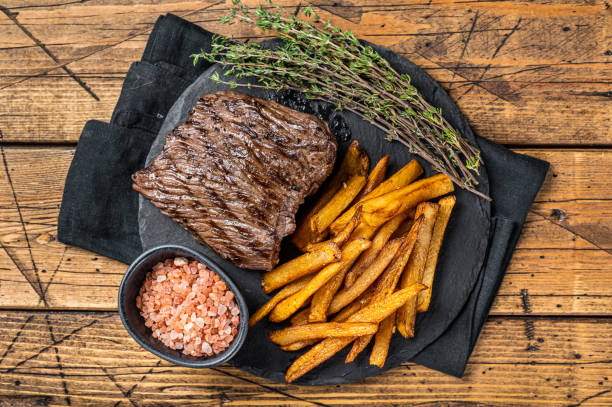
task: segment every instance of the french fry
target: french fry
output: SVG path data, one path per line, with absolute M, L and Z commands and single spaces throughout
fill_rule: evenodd
M 333 278 L 313 296 L 309 318 L 309 322 L 322 322 L 326 320 L 326 315 L 335 313 L 352 301 L 368 288 L 368 287 L 385 268 L 397 250 L 390 247 L 385 250 L 394 253 L 383 255 L 378 263 L 371 267 L 369 274 L 376 276 L 372 279 L 364 278 L 360 283 L 359 287 L 351 292 L 343 296 L 339 306 L 337 299 L 334 299 L 334 295 L 338 292 L 348 271 L 353 269 L 353 267 L 346 267 Z M 386 242 L 393 226 L 392 224 L 377 234 L 377 239 L 376 244 L 382 248 Z M 347 226 L 351 225 L 356 217 L 362 212 L 360 207 L 351 221 Z M 377 249 L 376 253 L 371 253 L 370 255 L 373 260 L 381 251 Z M 329 310 L 331 302 L 336 300 L 337 304 L 334 308 Z M 358 259 L 362 259 L 363 255 L 369 252 L 372 247 L 371 245 Z M 401 244 L 398 241 L 397 248 Z M 398 219 L 396 223 L 402 220 Z M 369 258 L 367 265 L 369 266 Z
M 399 213 L 411 208 L 422 202 L 435 198 L 453 191 L 454 189 L 452 182 L 446 174 L 436 174 L 434 176 L 420 180 L 400 189 L 384 195 L 362 202 L 362 211 L 366 214 L 380 212 L 384 213 L 389 211 L 389 206 L 400 206 Z
M 360 146 L 357 140 L 354 140 L 347 150 L 342 162 L 341 167 L 338 171 L 340 173 L 344 173 L 344 179 L 348 178 L 348 175 L 357 175 L 366 176 L 370 167 L 370 160 L 366 151 L 362 148 Z
M 377 282 L 371 301 L 371 303 L 379 301 L 387 296 L 394 291 L 405 267 L 408 262 L 415 245 L 420 229 L 424 221 L 424 217 L 419 217 L 414 223 L 396 257 L 392 263 L 387 268 Z M 347 363 L 352 362 L 357 356 L 369 343 L 373 336 L 367 335 L 358 338 L 353 345 L 345 361 Z
M 315 275 L 307 275 L 285 286 L 272 298 L 261 307 L 253 314 L 251 316 L 249 320 L 249 326 L 253 326 L 271 312 L 274 307 L 283 300 L 296 293 L 300 290 L 305 287 L 308 282 Z
M 299 326 L 308 324 L 308 317 L 310 310 L 309 308 L 306 308 L 291 317 L 290 322 L 292 326 Z M 281 350 L 286 351 L 298 351 L 319 341 L 316 339 L 311 340 L 305 340 L 296 342 L 289 345 L 280 346 Z M 335 322 L 345 322 L 343 321 L 332 321 Z
M 380 324 L 378 330 L 375 335 L 375 339 L 372 351 L 370 357 L 370 364 L 375 365 L 381 368 L 384 366 L 388 353 L 390 342 L 395 325 L 395 312 L 394 312 L 383 320 Z
M 305 253 L 302 255 L 287 262 L 264 274 L 262 278 L 262 285 L 265 293 L 269 293 L 278 288 L 305 275 L 310 274 L 319 270 L 325 266 L 335 261 L 339 260 L 342 254 L 337 244 L 331 242 L 320 246 L 314 251 Z
M 328 359 L 347 345 L 353 341 L 356 337 L 331 338 L 327 338 L 317 344 L 307 352 L 300 356 L 288 369 L 285 377 L 287 382 L 291 383 Z M 377 302 L 365 307 L 350 317 L 346 322 L 356 322 L 379 323 L 392 313 L 409 299 L 417 295 L 425 287 L 419 284 L 416 284 L 408 288 L 396 292 L 381 301 Z
M 358 141 L 353 141 L 347 150 L 339 167 L 326 183 L 325 187 L 316 203 L 312 209 L 316 212 L 328 202 L 340 188 L 349 176 L 356 175 L 366 176 L 369 166 L 369 158 L 366 153 L 359 145 Z
M 380 228 L 372 240 L 372 244 L 369 249 L 362 253 L 358 260 L 348 272 L 345 278 L 345 286 L 346 288 L 350 287 L 361 273 L 364 270 L 371 264 L 378 255 L 391 236 L 408 215 L 408 211 L 407 211 L 394 217 L 383 225 Z
M 377 230 L 379 226 L 371 226 L 363 220 L 365 214 L 362 213 L 362 219 L 353 232 L 349 240 L 360 239 L 358 238 L 370 240 L 373 237 Z
M 400 286 L 404 288 L 416 283 L 420 283 L 422 280 L 433 230 L 439 208 L 438 204 L 430 202 L 423 202 L 418 205 L 416 211 L 416 216 L 422 216 L 424 220 L 417 237 L 411 257 L 402 275 Z M 402 306 L 396 314 L 396 322 L 397 328 L 401 335 L 407 338 L 414 336 L 414 328 L 416 316 L 416 307 L 417 303 L 415 297 Z
M 270 341 L 282 346 L 286 346 L 301 341 L 305 341 L 324 338 L 333 337 L 361 336 L 367 334 L 375 334 L 378 328 L 376 324 L 359 322 L 345 323 L 330 322 L 328 323 L 316 323 L 287 328 L 269 333 Z
M 332 322 L 342 322 L 346 321 L 350 317 L 365 306 L 370 303 L 372 297 L 374 293 L 371 286 L 367 291 L 351 303 L 345 307 L 332 318 Z
M 353 202 L 353 204 L 357 204 L 362 198 L 371 192 L 383 182 L 385 178 L 389 159 L 389 155 L 385 155 L 385 156 L 381 158 L 374 168 L 372 170 L 368 176 L 367 183 Z
M 406 236 L 397 254 L 381 276 L 377 281 L 370 303 L 374 303 L 380 301 L 394 291 L 405 267 L 408 262 L 415 245 L 422 226 L 424 222 L 424 216 L 419 216 Z
M 368 197 L 369 198 L 379 196 L 400 188 L 409 184 L 418 178 L 423 173 L 423 169 L 420 165 L 417 160 L 413 159 L 376 188 Z
M 373 232 L 375 232 L 385 223 L 394 217 L 402 213 L 402 206 L 399 201 L 395 200 L 396 201 L 390 201 L 388 207 L 380 209 L 375 212 L 369 213 L 362 213 L 362 222 L 368 225 Z
M 366 297 L 363 295 L 356 300 L 348 307 L 344 308 L 342 312 L 335 316 L 332 320 L 332 322 L 343 322 L 354 313 L 360 309 L 369 302 L 370 297 Z M 309 317 L 311 310 L 310 306 L 296 313 L 290 319 L 291 326 L 297 326 L 309 324 Z M 290 351 L 298 350 L 310 345 L 317 341 L 302 341 L 300 346 L 294 345 L 290 347 L 293 349 L 282 349 L 285 350 L 292 350 Z M 352 305 L 353 309 L 349 309 Z
M 321 246 L 331 242 L 337 244 L 340 248 L 348 241 L 356 227 L 359 225 L 362 213 L 361 208 L 358 208 L 350 222 L 346 226 L 342 231 L 337 234 L 331 239 L 327 241 L 316 243 L 311 243 L 306 246 L 304 250 L 308 252 L 315 251 Z
M 349 363 L 353 362 L 358 355 L 364 350 L 371 341 L 374 335 L 364 335 L 366 336 L 357 337 L 349 353 L 345 359 L 345 363 Z
M 353 233 L 352 237 L 358 236 L 369 239 L 380 226 L 395 216 L 409 210 L 421 202 L 452 192 L 454 188 L 452 183 L 446 175 L 442 174 L 438 174 L 431 177 L 417 181 L 405 187 L 387 194 L 368 200 L 363 201 L 360 205 L 362 206 L 362 223 Z M 367 233 L 363 233 L 362 228 L 366 225 L 364 229 Z
M 301 251 L 310 243 L 314 243 L 322 241 L 325 236 L 315 234 L 311 229 L 311 218 L 333 198 L 342 185 L 349 177 L 354 175 L 366 177 L 370 164 L 369 159 L 366 152 L 360 147 L 357 141 L 354 141 L 349 147 L 338 169 L 325 185 L 317 201 L 304 217 L 299 221 L 291 240 Z
M 455 196 L 448 196 L 439 200 L 438 203 L 440 205 L 434 226 L 431 241 L 428 252 L 423 275 L 422 282 L 427 287 L 424 291 L 420 292 L 417 298 L 417 312 L 423 312 L 428 310 L 431 298 L 433 282 L 439 254 L 442 244 L 445 231 L 453 208 L 456 202 Z
M 308 317 L 310 310 L 309 308 L 306 308 L 301 311 L 293 315 L 290 320 L 291 325 L 294 326 L 304 325 L 308 323 Z
M 318 209 L 327 203 L 333 194 L 327 199 L 322 199 L 328 194 L 326 190 L 319 200 L 297 223 L 296 229 L 294 233 L 291 237 L 291 241 L 300 251 L 306 251 L 307 245 L 319 242 L 323 240 L 323 237 L 316 236 L 311 229 L 310 219 L 317 213 Z M 336 190 L 332 191 L 336 193 Z
M 415 208 L 412 208 L 407 211 L 403 213 L 407 215 L 405 219 L 392 234 L 391 238 L 396 238 L 407 234 L 411 228 L 415 218 Z
M 327 309 L 333 298 L 333 297 L 340 288 L 347 272 L 351 267 L 353 263 L 350 263 L 345 267 L 313 295 L 311 307 L 310 306 L 309 322 L 324 322 L 326 319 L 326 315 Z M 347 240 L 359 222 L 361 215 L 361 207 L 359 207 L 351 220 L 347 225 L 332 241 L 339 243 Z
M 372 286 L 360 295 L 347 306 L 342 309 L 339 313 L 332 318 L 333 322 L 345 322 L 349 317 L 369 303 L 370 303 L 373 293 Z M 310 313 L 310 309 L 304 309 L 291 317 L 290 322 L 292 326 L 308 324 L 308 317 Z M 332 314 L 328 312 L 327 315 Z
M 370 302 L 374 290 L 367 290 L 367 291 L 332 318 L 332 322 L 344 322 L 350 318 L 354 314 Z M 297 351 L 314 344 L 319 340 L 310 340 L 308 341 L 300 341 L 287 346 L 281 346 L 281 349 L 285 351 Z M 308 323 L 308 319 L 309 309 L 306 309 L 294 315 L 291 319 L 291 323 L 293 326 L 298 325 L 304 325 Z
M 280 347 L 281 350 L 291 352 L 300 350 L 308 346 L 310 346 L 314 344 L 320 340 L 317 339 L 312 339 L 314 340 L 301 341 L 293 343 L 289 345 L 281 346 Z
M 340 261 L 327 265 L 312 278 L 306 286 L 296 293 L 280 302 L 270 313 L 269 320 L 273 322 L 280 322 L 288 318 L 303 306 L 308 299 L 320 288 L 345 266 L 353 261 L 365 250 L 370 246 L 371 242 L 363 238 L 358 240 L 354 240 L 346 244 L 342 251 L 342 257 Z
M 380 227 L 395 216 L 401 214 L 400 212 L 401 206 L 394 202 L 389 208 L 370 214 L 362 212 L 361 217 L 361 221 L 351 236 L 351 239 L 362 238 L 370 240 L 376 234 Z
M 361 275 L 353 285 L 338 292 L 331 302 L 328 310 L 328 314 L 333 314 L 339 311 L 357 298 L 370 287 L 385 270 L 397 254 L 405 239 L 396 239 L 387 243 L 380 252 L 380 253 Z
M 310 227 L 314 234 L 318 236 L 326 234 L 329 226 L 348 206 L 359 193 L 366 183 L 366 178 L 363 176 L 352 176 L 344 182 L 341 187 L 325 206 L 322 207 L 310 220 Z
M 358 205 L 365 201 L 384 195 L 408 185 L 416 179 L 423 173 L 423 169 L 416 160 L 412 160 L 388 179 L 380 184 L 372 191 L 366 195 L 357 203 L 350 208 L 330 225 L 330 231 L 334 233 L 342 229 L 346 223 L 350 221 L 354 211 Z
M 334 296 L 340 288 L 347 272 L 351 265 L 348 264 L 313 295 L 308 320 L 310 323 L 317 322 L 322 322 L 326 321 L 327 310 Z

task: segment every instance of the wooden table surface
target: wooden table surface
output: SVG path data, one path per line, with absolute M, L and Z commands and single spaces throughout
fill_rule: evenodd
M 0 406 L 28 404 L 141 406 L 149 404 L 258 405 L 414 404 L 419 405 L 612 405 L 612 162 L 611 103 L 612 57 L 610 0 L 471 1 L 467 0 L 315 0 L 320 15 L 363 38 L 401 53 L 425 69 L 448 90 L 479 135 L 551 163 L 549 174 L 529 214 L 520 242 L 462 380 L 409 363 L 361 383 L 313 388 L 272 383 L 226 366 L 208 370 L 192 370 L 169 365 L 141 349 L 125 332 L 116 313 L 116 291 L 126 265 L 56 241 L 56 225 L 65 177 L 82 127 L 88 119 L 109 120 L 130 63 L 140 59 L 148 35 L 158 15 L 170 12 L 184 17 L 212 31 L 229 32 L 217 22 L 229 4 L 183 0 L 0 0 Z M 246 25 L 229 28 L 236 37 L 253 37 L 259 34 Z M 300 1 L 282 1 L 292 12 Z

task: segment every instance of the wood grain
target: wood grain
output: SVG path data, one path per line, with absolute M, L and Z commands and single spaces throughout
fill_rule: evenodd
M 520 149 L 516 151 L 548 160 L 551 164 L 551 170 L 529 216 L 521 239 L 492 310 L 496 315 L 525 314 L 525 301 L 529 301 L 531 313 L 535 315 L 610 315 L 612 311 L 612 287 L 610 283 L 612 244 L 612 206 L 609 185 L 612 169 L 608 164 L 612 158 L 612 150 L 580 150 Z M 5 147 L 4 151 L 12 185 L 8 181 L 6 169 L 0 168 L 0 244 L 0 308 L 38 308 L 46 306 L 36 293 L 42 290 L 47 306 L 53 309 L 82 309 L 115 310 L 117 288 L 126 265 L 86 251 L 56 242 L 56 223 L 66 173 L 73 155 L 73 148 L 23 148 Z M 13 188 L 19 206 L 14 201 Z M 20 223 L 20 213 L 25 223 Z
M 612 401 L 612 324 L 601 319 L 492 318 L 487 322 L 468 365 L 464 379 L 458 379 L 412 364 L 406 364 L 360 383 L 338 386 L 304 387 L 274 383 L 247 374 L 226 365 L 218 368 L 201 370 L 180 368 L 161 361 L 138 346 L 125 332 L 117 315 L 113 313 L 43 313 L 1 312 L 0 321 L 0 397 L 49 397 L 48 403 L 54 405 L 142 405 L 176 403 L 183 405 L 307 405 L 312 404 L 335 405 L 359 403 L 369 405 L 394 405 L 412 403 L 422 405 L 453 405 L 477 403 L 499 406 L 544 403 L 548 405 L 570 405 L 591 397 L 586 405 L 609 405 Z
M 612 145 L 609 109 L 611 73 L 606 27 L 611 24 L 605 1 L 580 2 L 564 1 L 543 2 L 534 4 L 517 1 L 488 2 L 420 1 L 397 1 L 390 5 L 374 2 L 364 5 L 355 0 L 320 4 L 318 10 L 322 16 L 345 29 L 351 29 L 360 37 L 389 48 L 406 56 L 424 68 L 450 92 L 478 134 L 499 142 L 515 145 Z M 6 11 L 0 13 L 0 98 L 8 101 L 0 106 L 0 126 L 7 140 L 19 142 L 75 142 L 85 121 L 93 118 L 108 119 L 119 94 L 122 81 L 131 63 L 140 59 L 149 30 L 159 15 L 168 12 L 183 16 L 214 32 L 223 32 L 239 38 L 258 38 L 259 33 L 245 25 L 223 26 L 217 21 L 229 6 L 190 1 L 163 1 L 152 3 L 130 0 L 97 0 L 93 1 L 24 5 L 21 1 L 1 2 Z M 294 10 L 295 1 L 283 1 L 290 11 Z M 29 61 L 25 65 L 14 61 Z
M 421 406 L 506 405 L 612 406 L 612 189 L 612 141 L 610 103 L 612 50 L 609 45 L 612 14 L 608 0 L 512 0 L 490 1 L 436 0 L 347 0 L 315 2 L 318 14 L 361 38 L 386 47 L 412 60 L 439 81 L 461 108 L 476 133 L 552 163 L 550 173 L 529 214 L 511 264 L 462 380 L 410 363 L 362 383 L 312 388 L 271 383 L 227 366 L 205 370 L 184 369 L 162 362 L 136 345 L 120 324 L 115 311 L 117 288 L 126 265 L 56 241 L 56 225 L 65 177 L 82 127 L 88 119 L 109 120 L 130 64 L 140 59 L 150 30 L 159 15 L 171 12 L 214 32 L 222 32 L 240 38 L 263 39 L 262 33 L 243 25 L 223 26 L 217 20 L 228 8 L 231 1 L 154 0 L 0 0 L 0 249 L 0 406 L 59 405 L 126 406 L 161 405 L 417 405 Z M 301 1 L 274 0 L 292 12 Z

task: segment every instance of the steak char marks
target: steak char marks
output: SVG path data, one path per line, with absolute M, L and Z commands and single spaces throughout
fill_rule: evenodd
M 205 243 L 223 257 L 244 268 L 266 270 L 272 269 L 278 261 L 281 240 L 295 230 L 295 214 L 306 196 L 313 194 L 331 173 L 336 156 L 337 144 L 326 123 L 311 115 L 296 111 L 273 101 L 256 98 L 231 91 L 224 91 L 204 96 L 198 100 L 187 121 L 168 134 L 163 149 L 150 166 L 132 174 L 133 188 L 149 200 L 164 213 L 189 231 L 198 240 Z

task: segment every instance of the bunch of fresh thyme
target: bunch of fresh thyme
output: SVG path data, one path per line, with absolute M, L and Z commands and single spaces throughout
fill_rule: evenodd
M 246 7 L 240 0 L 234 0 L 230 14 L 221 18 L 222 22 L 229 23 L 235 20 L 251 23 L 265 31 L 270 31 L 283 40 L 283 44 L 273 49 L 264 48 L 255 42 L 239 43 L 222 36 L 214 36 L 211 51 L 192 55 L 195 65 L 200 58 L 226 66 L 225 76 L 234 76 L 225 81 L 216 73 L 210 78 L 217 82 L 229 84 L 233 89 L 237 86 L 258 87 L 276 90 L 294 90 L 302 92 L 309 98 L 323 100 L 334 104 L 338 109 L 352 111 L 385 132 L 388 141 L 395 140 L 407 146 L 411 152 L 430 162 L 435 169 L 448 175 L 456 184 L 486 199 L 491 199 L 474 188 L 478 182 L 473 172 L 477 174 L 482 161 L 479 151 L 468 143 L 444 118 L 441 110 L 430 105 L 412 84 L 409 75 L 397 73 L 372 47 L 363 44 L 349 31 L 343 31 L 327 22 L 322 22 L 311 6 L 304 8 L 303 12 L 311 21 L 281 14 L 282 8 L 275 5 L 271 11 L 261 6 L 254 9 Z M 257 78 L 257 84 L 242 85 L 235 81 L 247 77 Z

